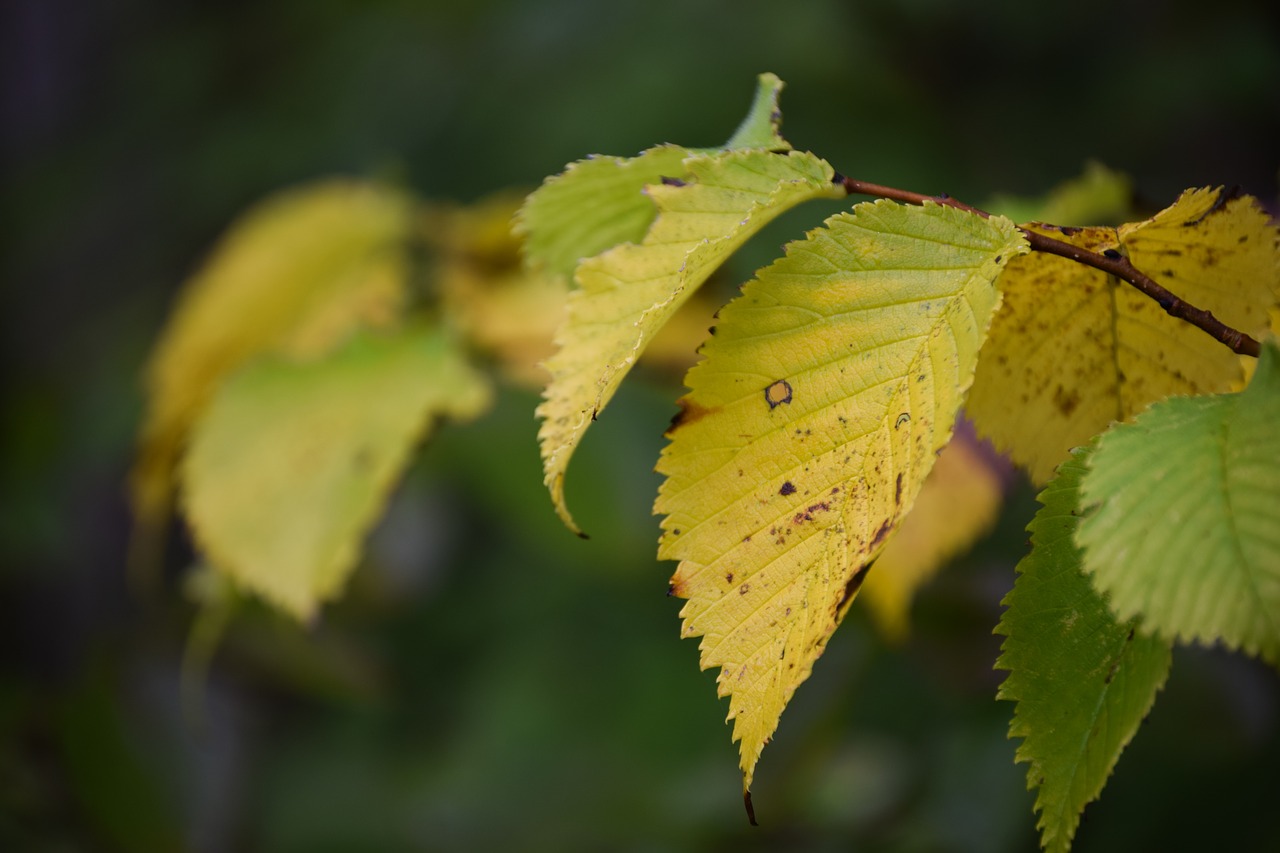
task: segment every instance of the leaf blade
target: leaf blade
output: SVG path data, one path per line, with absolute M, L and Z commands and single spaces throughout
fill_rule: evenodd
M 1016 703 L 1009 735 L 1022 738 L 1015 760 L 1028 762 L 1028 788 L 1039 788 L 1035 805 L 1044 848 L 1050 851 L 1068 851 L 1084 807 L 1099 796 L 1120 755 L 1152 705 L 1171 667 L 1171 647 L 1166 641 L 1137 633 L 1135 621 L 1118 622 L 1083 570 L 1082 555 L 1073 538 L 1079 527 L 1080 480 L 1085 474 L 1088 451 L 1077 451 L 1040 494 L 1041 507 L 1030 526 L 1033 550 L 1017 565 L 1018 579 L 1004 602 L 1006 609 L 995 632 L 1006 636 L 996 668 L 1009 671 L 996 696 Z
M 1274 343 L 1267 343 L 1252 382 L 1243 392 L 1214 397 L 1174 398 L 1155 405 L 1132 423 L 1115 427 L 1102 437 L 1080 488 L 1084 501 L 1093 509 L 1076 536 L 1085 554 L 1085 566 L 1121 618 L 1140 615 L 1151 629 L 1172 640 L 1220 641 L 1280 666 L 1280 539 L 1276 508 L 1280 506 L 1280 443 L 1274 425 L 1280 416 L 1280 355 Z
M 620 383 L 654 335 L 716 268 L 762 226 L 793 206 L 812 199 L 844 197 L 843 190 L 832 183 L 833 171 L 828 163 L 808 153 L 777 154 L 759 149 L 690 157 L 685 162 L 688 182 L 650 186 L 647 191 L 660 212 L 641 244 L 624 243 L 580 264 L 575 276 L 580 288 L 570 294 L 568 316 L 557 335 L 558 352 L 545 364 L 553 375 L 538 409 L 545 478 L 558 514 L 570 529 L 577 531 L 564 499 L 564 476 L 570 459 L 587 428 L 609 402 Z
M 1071 448 L 1083 444 L 1114 421 L 1125 421 L 1154 401 L 1171 395 L 1215 393 L 1229 390 L 1242 374 L 1238 357 L 1192 325 L 1168 316 L 1155 302 L 1119 280 L 1065 258 L 1037 252 L 1010 265 L 1000 282 L 1004 301 L 979 364 L 967 410 L 980 432 L 1030 471 L 1035 482 L 1046 482 Z M 1182 298 L 1257 338 L 1268 329 L 1268 310 L 1280 300 L 1280 255 L 1277 230 L 1252 198 L 1228 198 L 1221 191 L 1189 190 L 1167 209 L 1148 220 L 1115 228 L 1059 228 L 1032 223 L 1031 229 L 1090 251 L 1127 253 L 1133 264 Z
M 947 442 L 987 325 L 999 299 L 993 283 L 1005 260 L 1027 248 L 1008 219 L 985 219 L 934 203 L 915 209 L 880 200 L 832 218 L 743 288 L 743 295 L 722 310 L 718 327 L 686 381 L 689 386 L 657 469 L 666 476 L 654 510 L 664 515 L 659 558 L 680 560 L 670 591 L 685 598 L 683 636 L 701 636 L 701 668 L 719 667 L 718 693 L 729 698 L 734 740 L 740 741 L 745 791 L 749 789 L 756 761 L 795 689 L 807 676 L 856 592 L 865 568 L 911 503 L 939 448 Z
M 185 513 L 200 547 L 218 570 L 301 619 L 309 618 L 323 601 L 335 595 L 358 560 L 360 544 L 433 416 L 474 417 L 489 403 L 486 380 L 467 365 L 443 333 L 412 328 L 394 335 L 359 335 L 322 360 L 302 362 L 280 358 L 262 360 L 246 367 L 224 383 L 195 429 L 180 472 Z

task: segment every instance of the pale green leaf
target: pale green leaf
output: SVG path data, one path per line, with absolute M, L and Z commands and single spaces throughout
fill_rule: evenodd
M 575 277 L 580 287 L 570 294 L 568 316 L 557 335 L 559 350 L 546 364 L 553 376 L 537 414 L 544 420 L 539 433 L 547 484 L 562 520 L 576 531 L 564 500 L 564 476 L 570 457 L 588 427 L 612 397 L 623 378 L 658 330 L 732 252 L 777 215 L 808 199 L 844 197 L 844 190 L 834 183 L 831 165 L 809 153 L 784 154 L 756 150 L 690 157 L 685 162 L 685 181 L 650 186 L 647 191 L 660 212 L 641 244 L 624 243 L 580 264 Z
M 690 152 L 678 146 L 664 145 L 650 149 L 635 157 L 596 156 L 570 164 L 565 172 L 547 179 L 540 188 L 530 195 L 517 214 L 514 223 L 514 231 L 523 241 L 525 255 L 532 266 L 569 279 L 580 261 L 618 244 L 640 242 L 656 216 L 655 204 L 643 190 L 647 185 L 660 183 L 663 178 L 680 179 L 685 173 L 683 162 Z
M 1170 399 L 1152 406 L 1131 424 L 1118 426 L 1103 435 L 1080 487 L 1088 515 L 1078 533 L 1086 567 L 1121 619 L 1140 615 L 1148 628 L 1170 639 L 1221 642 L 1280 665 L 1280 427 L 1280 350 L 1268 342 L 1250 385 L 1240 393 L 1220 396 Z
M 1127 175 L 1111 170 L 1097 162 L 1089 162 L 1081 175 L 1056 186 L 1041 198 L 1025 198 L 1001 195 L 994 198 L 984 205 L 984 209 L 1004 215 L 1018 223 L 1034 221 L 1070 226 L 1089 225 L 1117 225 L 1134 217 L 1133 182 Z
M 756 95 L 748 114 L 725 145 L 725 149 L 760 149 L 776 151 L 788 151 L 793 148 L 780 134 L 781 114 L 779 106 L 779 96 L 784 85 L 778 77 L 770 72 L 759 75 Z
M 336 595 L 358 559 L 363 540 L 413 451 L 437 416 L 472 417 L 488 403 L 488 387 L 483 377 L 469 368 L 450 340 L 437 330 L 408 329 L 394 335 L 361 334 L 321 360 L 298 361 L 280 357 L 259 359 L 225 381 L 195 428 L 180 472 L 185 513 L 200 547 L 215 568 L 298 617 L 309 618 L 321 602 Z
M 729 698 L 734 740 L 740 740 L 744 787 L 749 788 L 756 762 L 794 690 L 806 677 L 851 602 L 866 568 L 912 503 L 937 454 L 947 441 L 999 296 L 993 283 L 1004 263 L 1027 248 L 1012 223 L 930 203 L 919 209 L 883 201 L 859 205 L 788 247 L 786 256 L 762 272 L 721 313 L 716 333 L 704 346 L 704 360 L 688 373 L 689 388 L 657 469 L 666 476 L 655 510 L 665 515 L 659 557 L 680 560 L 670 592 L 685 599 L 683 636 L 701 636 L 701 667 L 720 667 L 718 693 Z
M 1017 703 L 1009 734 L 1022 739 L 1015 758 L 1028 763 L 1028 788 L 1039 788 L 1035 805 L 1043 847 L 1050 851 L 1068 851 L 1085 805 L 1098 798 L 1120 755 L 1144 719 L 1167 676 L 1172 656 L 1168 642 L 1139 633 L 1135 621 L 1118 622 L 1081 568 L 1081 555 L 1072 537 L 1080 522 L 1078 511 L 1079 481 L 1085 470 L 1086 451 L 1076 451 L 1039 496 L 1042 505 L 1030 527 L 1032 552 L 1018 564 L 1018 579 L 1004 603 L 1007 608 L 996 631 L 1006 637 L 996 668 L 1010 670 L 997 696 Z

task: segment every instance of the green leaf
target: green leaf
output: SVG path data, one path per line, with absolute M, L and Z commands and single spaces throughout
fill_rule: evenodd
M 561 519 L 577 531 L 564 501 L 564 476 L 569 460 L 589 425 L 604 408 L 642 351 L 660 328 L 727 257 L 776 216 L 802 202 L 814 199 L 844 197 L 844 189 L 832 183 L 833 169 L 823 160 L 807 153 L 784 154 L 755 150 L 689 157 L 685 162 L 686 180 L 647 188 L 660 213 L 641 244 L 624 243 L 580 264 L 575 277 L 581 289 L 571 292 L 567 319 L 556 336 L 560 349 L 546 364 L 553 376 L 537 414 L 544 420 L 539 433 L 547 485 Z
M 1154 405 L 1131 424 L 1117 426 L 1102 436 L 1080 489 L 1089 514 L 1076 536 L 1084 551 L 1085 566 L 1121 618 L 1141 615 L 1147 627 L 1169 639 L 1220 642 L 1280 665 L 1280 428 L 1280 351 L 1274 343 L 1266 343 L 1253 381 L 1242 393 L 1221 396 L 1171 399 Z
M 793 146 L 780 136 L 781 113 L 779 106 L 779 96 L 784 84 L 777 76 L 771 73 L 759 74 L 756 95 L 748 114 L 724 147 L 729 150 L 742 149 L 759 149 L 783 152 L 791 150 Z
M 1027 247 L 1010 220 L 986 219 L 932 202 L 918 209 L 880 200 L 831 218 L 743 288 L 743 294 L 720 311 L 720 322 L 687 380 L 689 387 L 657 469 L 666 476 L 655 509 L 665 515 L 659 557 L 680 560 L 670 592 L 685 599 L 683 636 L 701 636 L 701 666 L 720 667 L 718 693 L 729 698 L 734 740 L 740 740 L 744 788 L 749 788 L 757 759 L 795 689 L 804 680 L 846 611 L 866 568 L 912 503 L 939 450 L 946 444 L 999 296 L 993 283 L 1006 261 Z
M 1018 579 L 1004 603 L 1007 608 L 995 632 L 1006 636 L 996 667 L 1010 672 L 998 691 L 998 698 L 1017 702 L 1009 736 L 1023 738 L 1015 759 L 1028 762 L 1028 788 L 1039 788 L 1036 802 L 1043 847 L 1050 851 L 1068 850 L 1085 806 L 1098 797 L 1118 759 L 1152 705 L 1170 667 L 1171 653 L 1168 642 L 1138 633 L 1135 621 L 1118 622 L 1081 568 L 1081 554 L 1072 537 L 1081 522 L 1077 510 L 1080 480 L 1085 471 L 1086 450 L 1077 450 L 1039 496 L 1042 505 L 1030 527 L 1032 552 L 1017 565 Z
M 1057 185 L 1042 198 L 1024 198 L 1009 196 L 997 196 L 983 206 L 985 210 L 1005 215 L 1019 223 L 1033 221 L 1071 226 L 1086 225 L 1117 225 L 1134 216 L 1132 180 L 1125 174 L 1111 170 L 1098 162 L 1088 162 L 1082 175 Z
M 304 362 L 272 357 L 251 364 L 227 380 L 196 427 L 180 473 L 187 516 L 199 545 L 215 568 L 303 620 L 311 616 L 322 601 L 335 595 L 358 560 L 361 543 L 408 459 L 436 416 L 472 417 L 487 405 L 489 393 L 485 379 L 468 367 L 449 339 L 440 331 L 409 329 L 392 336 L 361 334 L 322 360 Z
M 595 157 L 569 164 L 565 172 L 547 179 L 540 188 L 530 195 L 515 217 L 514 232 L 522 238 L 526 259 L 535 267 L 569 278 L 580 261 L 618 244 L 640 242 L 657 214 L 654 203 L 644 191 L 645 186 L 659 183 L 663 177 L 679 180 L 685 173 L 684 160 L 691 152 L 678 146 L 664 145 L 649 149 L 635 157 Z

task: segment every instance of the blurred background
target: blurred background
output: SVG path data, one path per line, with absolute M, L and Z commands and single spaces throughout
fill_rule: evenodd
M 1273 4 L 1237 1 L 1079 5 L 804 2 L 279 0 L 275 2 L 8 0 L 0 12 L 2 78 L 4 361 L 8 365 L 0 453 L 0 849 L 17 851 L 676 850 L 809 849 L 1007 851 L 1036 849 L 1032 799 L 1006 734 L 1011 705 L 996 702 L 999 600 L 1011 586 L 1035 500 L 1026 482 L 1011 483 L 1008 510 L 994 534 L 922 592 L 908 641 L 889 648 L 856 607 L 792 705 L 758 770 L 754 798 L 762 828 L 746 826 L 736 756 L 711 674 L 698 672 L 696 643 L 678 640 L 678 602 L 664 597 L 671 567 L 655 561 L 654 465 L 680 378 L 649 372 L 629 383 L 581 449 L 570 475 L 570 505 L 593 539 L 581 542 L 559 526 L 541 484 L 531 391 L 509 387 L 479 424 L 441 431 L 406 478 L 345 598 L 307 628 L 255 607 L 233 621 L 209 668 L 201 714 L 186 713 L 179 698 L 183 650 L 194 612 L 181 581 L 194 556 L 175 525 L 163 589 L 141 596 L 125 581 L 129 519 L 124 486 L 141 409 L 138 374 L 178 288 L 233 217 L 269 192 L 316 177 L 391 175 L 425 198 L 466 202 L 507 187 L 528 188 L 586 153 L 632 154 L 659 141 L 708 146 L 725 140 L 746 109 L 758 71 L 782 76 L 786 137 L 858 178 L 980 202 L 995 192 L 1038 195 L 1095 159 L 1131 175 L 1141 197 L 1160 207 L 1184 187 L 1236 183 L 1276 210 L 1280 22 Z M 1170 681 L 1098 803 L 1087 809 L 1075 849 L 1280 849 L 1274 769 L 1280 761 L 1280 686 L 1272 670 L 1216 650 L 1179 649 Z M 813 208 L 789 216 L 750 245 L 726 276 L 735 284 L 828 212 Z

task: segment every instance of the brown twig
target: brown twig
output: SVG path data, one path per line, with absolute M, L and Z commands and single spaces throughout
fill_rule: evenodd
M 1168 290 L 1132 265 L 1126 256 L 1115 250 L 1096 253 L 1019 226 L 1032 250 L 1057 255 L 1110 274 L 1126 282 L 1156 302 L 1167 314 L 1196 326 L 1238 354 L 1259 357 L 1260 343 L 1250 336 L 1223 323 L 1207 311 L 1190 304 Z M 835 181 L 850 194 L 868 195 L 920 206 L 928 201 L 953 207 L 987 218 L 990 213 L 958 201 L 946 195 L 931 196 L 836 175 Z

